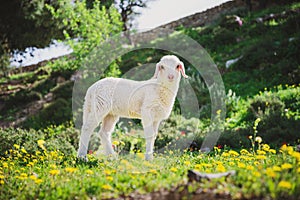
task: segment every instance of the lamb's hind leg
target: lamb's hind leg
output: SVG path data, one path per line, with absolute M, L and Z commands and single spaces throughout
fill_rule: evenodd
M 78 157 L 83 159 L 87 160 L 86 156 L 88 148 L 89 142 L 91 135 L 96 127 L 97 127 L 98 123 L 92 115 L 91 113 L 88 113 L 86 118 L 84 119 L 83 124 L 81 129 L 81 133 L 80 137 L 78 153 Z
M 111 155 L 115 154 L 114 150 L 113 149 L 111 139 L 111 135 L 117 122 L 119 119 L 119 117 L 118 116 L 107 114 L 109 115 L 105 116 L 102 122 L 101 128 L 99 132 L 99 134 L 101 141 L 102 146 L 103 144 L 104 149 L 104 153 L 107 155 Z

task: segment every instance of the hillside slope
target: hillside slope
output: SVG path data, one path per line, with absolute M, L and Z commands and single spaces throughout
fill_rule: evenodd
M 237 99 L 245 99 L 253 97 L 266 88 L 271 89 L 275 86 L 282 85 L 298 85 L 300 81 L 300 50 L 299 46 L 300 36 L 300 3 L 294 3 L 281 6 L 275 6 L 262 10 L 249 13 L 245 8 L 237 9 L 232 13 L 224 14 L 212 24 L 208 26 L 192 28 L 178 27 L 177 30 L 186 34 L 201 44 L 208 52 L 218 66 L 223 78 L 227 91 L 233 91 Z M 4 127 L 11 126 L 39 129 L 54 124 L 58 125 L 72 120 L 71 103 L 74 70 L 56 70 L 52 69 L 54 61 L 50 61 L 44 65 L 25 72 L 21 72 L 4 77 L 0 77 L 1 88 L 0 93 L 0 126 Z M 119 61 L 120 70 L 124 73 L 134 66 L 147 62 L 156 62 L 165 52 L 150 50 L 127 53 Z M 199 101 L 201 105 L 209 105 L 209 95 L 205 86 L 199 89 L 199 83 L 194 88 L 199 94 Z M 237 58 L 238 62 L 226 67 L 226 61 Z M 235 19 L 236 14 L 242 19 L 243 25 L 239 26 Z M 237 110 L 229 107 L 228 118 L 232 115 L 231 111 Z

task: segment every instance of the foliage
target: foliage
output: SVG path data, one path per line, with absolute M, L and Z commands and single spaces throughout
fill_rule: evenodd
M 1 140 L 0 155 L 2 157 L 8 154 L 4 154 L 8 149 L 12 149 L 14 144 L 21 146 L 23 148 L 25 148 L 28 153 L 33 154 L 38 150 L 40 150 L 36 142 L 38 140 L 46 140 L 47 144 L 44 145 L 50 150 L 57 150 L 65 154 L 73 154 L 75 151 L 75 149 L 78 145 L 78 132 L 72 126 L 72 124 L 67 124 L 65 125 L 53 126 L 53 125 L 46 128 L 42 130 L 37 131 L 32 129 L 28 130 L 21 129 L 17 128 L 17 129 L 12 128 L 0 129 L 1 134 L 0 135 Z
M 241 100 L 235 103 L 228 115 L 226 123 L 226 130 L 218 142 L 223 145 L 227 145 L 236 148 L 243 146 L 249 147 L 250 143 L 247 139 L 252 132 L 253 123 L 251 123 L 257 119 L 262 120 L 256 130 L 261 137 L 272 146 L 277 147 L 285 143 L 295 144 L 300 139 L 297 127 L 300 119 L 299 116 L 300 87 L 294 86 L 281 86 L 275 87 L 273 91 L 266 90 L 253 97 L 246 100 Z
M 217 22 L 209 26 L 194 28 L 186 28 L 182 27 L 178 29 L 193 38 L 207 50 L 221 71 L 225 86 L 228 90 L 230 89 L 238 95 L 244 98 L 254 95 L 266 87 L 269 88 L 281 84 L 299 84 L 299 68 L 300 64 L 299 55 L 299 48 L 296 47 L 299 42 L 299 36 L 300 28 L 299 19 L 300 15 L 299 10 L 299 3 L 294 3 L 278 6 L 274 6 L 264 10 L 249 13 L 241 10 L 221 16 Z M 240 58 L 237 62 L 228 68 L 224 67 L 227 60 Z M 237 14 L 240 17 L 243 23 L 241 27 L 234 19 Z
M 143 154 L 138 153 L 120 157 L 113 160 L 109 160 L 101 156 L 89 155 L 89 162 L 85 163 L 79 162 L 70 154 L 64 154 L 60 151 L 47 148 L 50 141 L 36 138 L 32 140 L 38 150 L 30 152 L 27 147 L 19 144 L 12 145 L 10 150 L 6 151 L 0 162 L 0 185 L 1 197 L 5 199 L 15 198 L 22 199 L 42 198 L 47 199 L 93 198 L 97 199 L 125 197 L 134 194 L 141 195 L 159 190 L 169 190 L 173 187 L 172 192 L 180 194 L 182 198 L 192 197 L 198 188 L 202 188 L 201 194 L 211 193 L 215 195 L 229 195 L 230 198 L 239 199 L 269 198 L 276 199 L 295 199 L 299 194 L 299 169 L 300 153 L 295 151 L 293 147 L 284 145 L 279 151 L 270 148 L 269 145 L 260 143 L 257 151 L 251 153 L 246 149 L 235 151 L 230 149 L 222 150 L 216 147 L 214 154 L 188 153 L 180 154 L 170 151 L 164 155 L 158 154 L 152 162 L 143 160 Z M 203 172 L 209 173 L 224 172 L 228 170 L 237 170 L 236 175 L 212 180 L 203 180 L 187 184 L 186 178 L 188 169 L 193 169 Z M 188 184 L 189 188 L 186 193 L 180 193 Z
M 68 43 L 73 50 L 73 55 L 76 58 L 68 62 L 63 66 L 72 69 L 77 69 L 82 66 L 82 62 L 86 59 L 96 59 L 88 55 L 92 50 L 107 39 L 108 37 L 121 31 L 121 24 L 117 10 L 112 7 L 110 7 L 108 11 L 104 6 L 100 8 L 100 2 L 95 0 L 94 5 L 91 9 L 87 9 L 85 1 L 76 1 L 76 4 L 68 4 L 62 9 L 55 9 L 54 7 L 48 6 L 48 8 L 51 12 L 52 16 L 56 19 L 61 21 L 66 28 L 64 31 L 64 35 Z M 61 70 L 59 61 L 58 63 L 54 63 L 54 66 Z
M 62 30 L 59 21 L 49 20 L 51 16 L 50 12 L 46 8 L 46 4 L 51 4 L 54 8 L 63 7 L 64 3 L 61 1 L 46 1 L 30 0 L 25 3 L 21 0 L 13 0 L 11 1 L 1 1 L 0 10 L 0 43 L 5 43 L 10 51 L 16 49 L 23 50 L 27 47 L 34 46 L 43 47 L 49 44 L 50 41 L 55 38 L 63 38 Z M 1 51 L 0 55 L 2 55 Z

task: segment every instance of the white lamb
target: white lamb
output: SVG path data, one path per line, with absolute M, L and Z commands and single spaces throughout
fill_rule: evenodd
M 85 98 L 83 113 L 83 122 L 78 152 L 78 157 L 86 159 L 87 149 L 91 134 L 102 120 L 102 123 L 99 135 L 106 155 L 115 154 L 111 141 L 111 135 L 117 122 L 120 117 L 141 119 L 144 131 L 146 142 L 146 150 L 145 159 L 150 161 L 153 157 L 154 142 L 158 132 L 158 128 L 161 121 L 168 118 L 171 112 L 177 93 L 181 76 L 186 77 L 184 65 L 175 55 L 168 55 L 161 58 L 160 62 L 156 64 L 156 69 L 154 75 L 151 79 L 144 81 L 136 81 L 119 78 L 105 78 L 94 83 L 87 91 Z

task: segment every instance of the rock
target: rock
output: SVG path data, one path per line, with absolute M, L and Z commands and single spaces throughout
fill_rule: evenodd
M 226 61 L 225 66 L 226 66 L 226 70 L 227 69 L 232 65 L 239 61 L 242 57 L 241 55 L 240 57 Z
M 56 83 L 60 84 L 58 83 L 62 83 L 66 81 L 64 77 L 60 76 L 58 78 L 57 76 Z
M 235 175 L 237 173 L 234 170 L 222 173 L 201 173 L 197 171 L 193 170 L 188 170 L 188 176 L 187 174 L 189 181 L 190 182 L 195 181 L 199 182 L 203 179 L 207 179 L 209 180 L 223 177 L 227 177 Z

